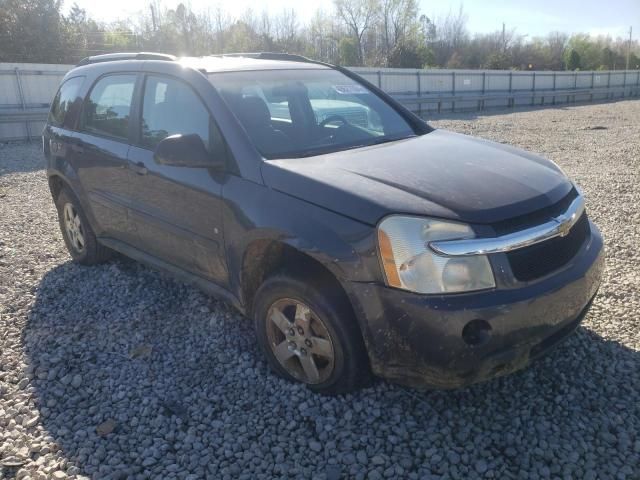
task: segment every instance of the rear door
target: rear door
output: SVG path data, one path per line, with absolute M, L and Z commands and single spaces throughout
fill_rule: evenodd
M 135 226 L 129 221 L 127 208 L 130 202 L 131 182 L 132 173 L 128 166 L 127 158 L 131 126 L 130 119 L 134 95 L 138 81 L 138 73 L 115 73 L 100 77 L 93 85 L 84 103 L 79 124 L 79 130 L 74 136 L 74 144 L 72 148 L 75 152 L 78 175 L 84 187 L 97 223 L 98 235 L 110 237 L 129 243 L 133 242 L 135 235 Z
M 81 103 L 81 98 L 79 97 L 80 89 L 85 80 L 86 76 L 77 76 L 66 79 L 61 85 L 52 103 L 43 135 L 43 147 L 45 155 L 51 155 L 54 159 L 61 158 L 64 162 L 71 153 L 70 148 L 72 142 L 73 132 L 70 126 L 69 114 L 73 105 L 77 103 Z
M 42 143 L 43 151 L 48 164 L 48 168 L 65 173 L 71 183 L 75 179 L 73 175 L 74 168 L 72 162 L 75 153 L 72 149 L 74 145 L 74 122 L 78 110 L 82 103 L 81 88 L 86 78 L 85 76 L 75 76 L 67 79 L 62 83 L 52 102 L 46 125 L 43 132 Z M 81 189 L 75 183 L 73 187 L 77 192 Z
M 174 265 L 225 286 L 227 282 L 227 270 L 224 256 L 222 222 L 222 185 L 228 173 L 208 168 L 161 165 L 154 161 L 154 149 L 161 140 L 170 135 L 179 134 L 199 134 L 212 156 L 225 154 L 223 139 L 208 110 L 193 88 L 185 82 L 174 77 L 148 73 L 145 79 L 139 106 L 140 111 L 136 145 L 130 148 L 128 155 L 131 166 L 136 173 L 132 175 L 132 191 L 131 214 L 138 229 L 137 243 L 138 248 Z

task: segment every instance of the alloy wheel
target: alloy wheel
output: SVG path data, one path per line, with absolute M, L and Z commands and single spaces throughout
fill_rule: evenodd
M 327 328 L 320 318 L 305 303 L 292 299 L 286 298 L 276 301 L 269 309 L 267 315 L 267 335 L 272 352 L 279 363 L 287 372 L 299 381 L 309 384 L 317 384 L 326 381 L 333 371 L 335 362 L 334 346 L 331 337 Z
M 65 203 L 63 210 L 63 217 L 66 233 L 72 247 L 79 253 L 85 252 L 85 238 L 84 229 L 79 215 L 73 204 L 69 203 Z

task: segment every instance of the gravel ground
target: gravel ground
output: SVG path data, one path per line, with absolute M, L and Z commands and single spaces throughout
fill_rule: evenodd
M 482 116 L 461 115 L 433 122 L 437 126 L 513 144 L 542 153 L 559 163 L 585 190 L 589 212 L 606 236 L 608 264 L 602 288 L 582 327 L 566 343 L 522 373 L 452 392 L 419 392 L 380 382 L 364 391 L 338 398 L 323 398 L 272 375 L 256 347 L 250 322 L 222 303 L 131 261 L 119 260 L 92 269 L 73 265 L 65 251 L 46 184 L 39 144 L 0 146 L 0 478 L 275 478 L 535 478 L 640 479 L 640 226 L 640 101 L 623 102 Z

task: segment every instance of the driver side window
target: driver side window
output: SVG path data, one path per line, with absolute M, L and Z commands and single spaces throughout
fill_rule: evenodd
M 181 81 L 172 78 L 149 75 L 146 79 L 144 93 L 142 116 L 141 142 L 144 147 L 154 149 L 160 141 L 168 136 L 176 134 L 198 134 L 209 151 L 213 153 L 213 146 L 221 144 L 221 136 L 203 103 L 193 90 L 193 89 Z

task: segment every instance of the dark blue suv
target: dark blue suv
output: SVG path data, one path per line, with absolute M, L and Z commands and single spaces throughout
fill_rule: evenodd
M 66 244 L 74 260 L 87 266 L 107 260 L 114 251 L 168 272 L 231 303 L 255 322 L 257 337 L 272 368 L 280 374 L 326 394 L 344 393 L 367 383 L 373 374 L 410 385 L 452 388 L 514 371 L 562 340 L 580 323 L 598 288 L 603 266 L 602 237 L 588 218 L 580 191 L 553 162 L 511 147 L 432 128 L 380 90 L 348 70 L 291 55 L 266 53 L 185 58 L 142 53 L 88 57 L 67 74 L 54 100 L 43 138 L 50 187 Z

